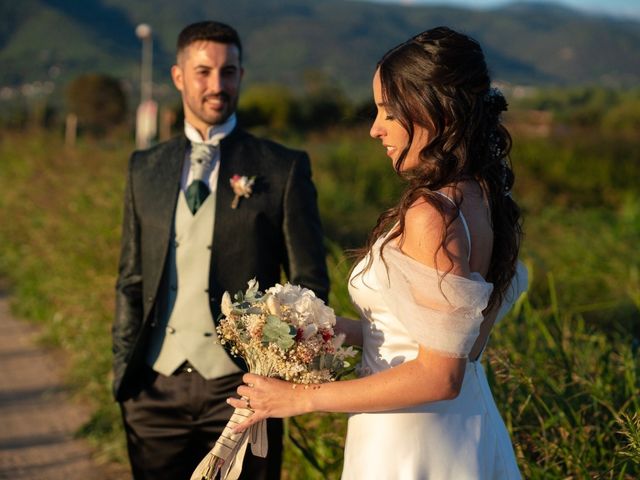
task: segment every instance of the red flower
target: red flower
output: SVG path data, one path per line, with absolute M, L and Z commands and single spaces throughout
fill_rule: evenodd
M 330 341 L 333 337 L 333 333 L 329 330 L 323 330 L 321 333 L 323 341 L 326 342 Z

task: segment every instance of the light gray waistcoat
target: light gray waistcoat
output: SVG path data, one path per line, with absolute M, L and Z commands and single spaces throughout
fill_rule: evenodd
M 216 378 L 241 371 L 229 357 L 219 342 L 209 304 L 209 272 L 211 253 L 211 246 L 215 209 L 215 194 L 210 194 L 194 216 L 190 211 L 182 191 L 177 203 L 174 223 L 175 227 L 174 238 L 170 245 L 165 290 L 168 294 L 165 305 L 159 305 L 157 324 L 152 330 L 146 362 L 157 372 L 167 376 L 171 375 L 184 361 L 188 360 L 205 379 Z

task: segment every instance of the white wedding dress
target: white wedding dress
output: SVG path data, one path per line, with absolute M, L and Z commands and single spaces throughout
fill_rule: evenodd
M 415 407 L 377 413 L 362 413 L 349 416 L 342 480 L 442 480 L 521 479 L 509 436 L 492 396 L 482 364 L 478 361 L 468 362 L 460 394 L 456 399 L 419 405 Z M 382 237 L 372 248 L 373 262 L 370 269 L 358 276 L 366 264 L 367 257 L 355 268 L 349 284 L 349 292 L 363 319 L 363 338 L 362 375 L 371 374 L 394 367 L 417 356 L 419 344 L 451 356 L 466 357 L 475 342 L 492 287 L 477 272 L 468 279 L 448 274 L 440 284 L 437 272 L 405 255 L 391 242 L 384 247 L 385 265 L 379 256 Z M 527 269 L 519 263 L 517 272 L 496 321 L 502 318 L 527 286 Z

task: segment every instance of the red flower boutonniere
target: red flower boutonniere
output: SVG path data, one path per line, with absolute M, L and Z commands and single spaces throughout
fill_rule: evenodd
M 230 184 L 234 193 L 234 198 L 231 204 L 231 208 L 236 209 L 239 203 L 241 197 L 249 198 L 252 193 L 252 189 L 255 182 L 256 176 L 249 177 L 236 174 L 230 179 Z

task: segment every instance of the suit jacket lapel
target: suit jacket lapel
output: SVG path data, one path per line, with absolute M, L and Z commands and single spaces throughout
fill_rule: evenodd
M 157 174 L 152 177 L 151 187 L 157 203 L 157 213 L 160 218 L 163 225 L 171 225 L 173 219 L 175 207 L 180 188 L 180 184 L 187 143 L 186 137 L 180 135 L 175 141 L 168 145 L 167 150 L 159 155 L 154 170 Z
M 231 204 L 233 198 L 233 194 L 230 186 L 229 179 L 234 175 L 235 165 L 235 154 L 237 149 L 233 148 L 233 142 L 224 141 L 228 139 L 223 139 L 220 145 L 220 166 L 218 174 L 216 194 L 216 215 L 214 231 L 214 242 L 220 226 L 225 224 L 225 216 L 231 213 L 227 211 Z
M 211 271 L 215 273 L 218 263 L 218 257 L 225 254 L 219 251 L 232 242 L 238 242 L 242 239 L 232 237 L 238 232 L 230 232 L 228 226 L 232 224 L 230 220 L 232 215 L 243 215 L 242 200 L 237 210 L 232 210 L 231 205 L 234 195 L 230 183 L 231 177 L 235 174 L 242 174 L 246 173 L 247 162 L 252 161 L 244 155 L 242 140 L 246 133 L 237 127 L 233 132 L 222 140 L 220 144 L 220 166 L 217 185 L 215 222 L 212 243 Z M 216 292 L 216 285 L 211 285 Z
M 145 190 L 152 197 L 153 205 L 153 231 L 154 238 L 148 239 L 150 243 L 144 246 L 148 251 L 153 250 L 152 257 L 161 260 L 153 262 L 154 268 L 153 273 L 149 272 L 147 279 L 150 283 L 153 292 L 157 291 L 164 267 L 164 261 L 167 255 L 169 242 L 172 236 L 172 232 L 176 202 L 180 191 L 180 183 L 187 144 L 187 137 L 181 136 L 168 143 L 167 148 L 159 151 L 150 163 Z
M 243 131 L 236 128 L 231 134 L 223 139 L 220 144 L 220 166 L 217 184 L 216 201 L 216 215 L 213 239 L 215 243 L 218 234 L 227 222 L 228 215 L 240 213 L 231 209 L 231 205 L 234 195 L 230 184 L 230 180 L 234 174 L 238 174 L 243 175 L 247 170 L 247 162 L 252 161 L 242 154 L 242 137 L 246 135 Z

